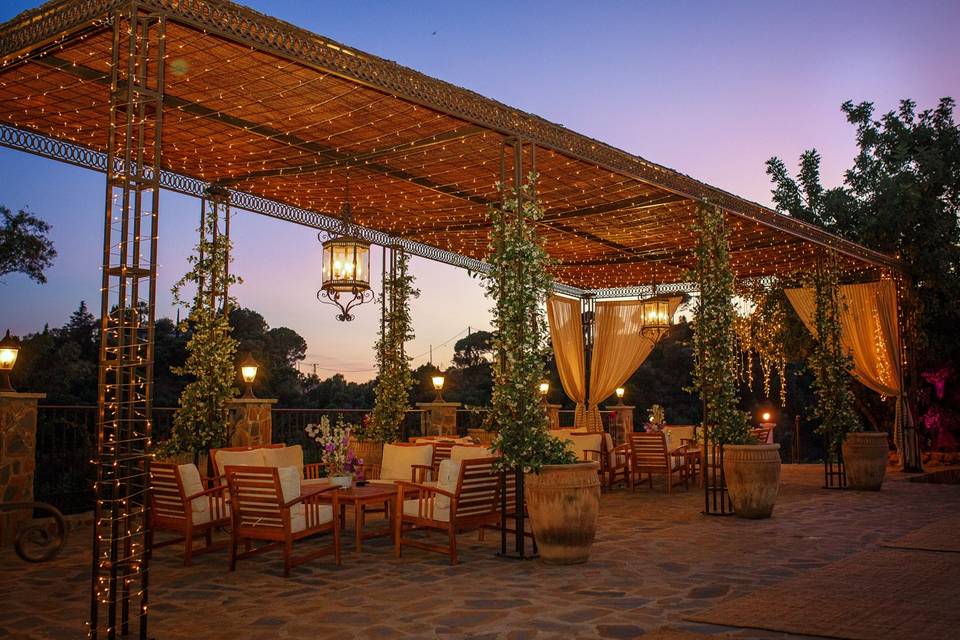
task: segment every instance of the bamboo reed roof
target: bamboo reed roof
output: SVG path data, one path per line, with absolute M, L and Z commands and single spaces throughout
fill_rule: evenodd
M 726 210 L 731 231 L 731 259 L 740 278 L 791 273 L 810 268 L 826 249 L 836 250 L 849 269 L 896 267 L 895 260 L 561 126 L 229 2 L 210 0 L 142 0 L 138 5 L 166 14 L 166 56 L 162 145 L 164 170 L 305 210 L 336 216 L 343 204 L 348 176 L 355 223 L 385 234 L 482 261 L 487 253 L 487 207 L 496 200 L 503 140 L 518 137 L 537 146 L 538 194 L 546 212 L 539 225 L 560 282 L 583 290 L 681 282 L 693 262 L 694 234 L 690 228 L 700 199 L 708 198 Z M 22 14 L 0 27 L 0 124 L 99 153 L 106 152 L 111 61 L 110 13 L 131 3 L 114 0 L 58 0 Z

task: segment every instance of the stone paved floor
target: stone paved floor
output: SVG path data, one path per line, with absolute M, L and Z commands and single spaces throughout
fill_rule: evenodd
M 495 533 L 480 543 L 474 533 L 461 536 L 461 565 L 450 567 L 443 556 L 411 549 L 396 561 L 387 540 L 370 540 L 361 555 L 348 550 L 339 569 L 327 557 L 297 568 L 290 579 L 284 579 L 278 553 L 268 553 L 240 563 L 237 573 L 228 573 L 225 552 L 200 556 L 191 568 L 182 567 L 176 546 L 157 550 L 151 573 L 151 635 L 161 640 L 273 638 L 503 638 L 508 639 L 674 637 L 798 638 L 788 635 L 696 624 L 684 621 L 685 615 L 892 540 L 948 514 L 960 514 L 960 486 L 912 483 L 893 476 L 879 494 L 821 490 L 821 467 L 784 466 L 781 492 L 773 519 L 762 521 L 700 516 L 701 490 L 666 495 L 661 489 L 618 490 L 603 496 L 599 533 L 589 564 L 559 568 L 494 558 L 498 537 Z M 0 638 L 83 638 L 87 604 L 88 530 L 73 532 L 68 548 L 57 561 L 41 565 L 24 565 L 8 550 L 0 551 Z

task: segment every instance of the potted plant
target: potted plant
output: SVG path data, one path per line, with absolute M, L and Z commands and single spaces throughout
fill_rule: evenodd
M 828 266 L 816 271 L 813 280 L 815 296 L 814 346 L 808 363 L 814 374 L 814 388 L 816 395 L 815 413 L 821 420 L 818 430 L 825 438 L 829 456 L 835 459 L 838 453 L 842 453 L 847 487 L 860 490 L 880 490 L 885 476 L 889 448 L 885 432 L 864 432 L 855 410 L 849 372 L 852 368 L 851 356 L 844 350 L 841 340 L 840 307 L 841 303 L 837 272 Z
M 700 293 L 694 311 L 694 348 L 695 357 L 694 380 L 704 405 L 704 423 L 711 426 L 706 429 L 705 440 L 721 453 L 725 483 L 736 515 L 745 518 L 766 518 L 771 516 L 779 487 L 780 465 L 779 444 L 757 444 L 751 435 L 746 414 L 739 409 L 734 332 L 736 313 L 734 306 L 734 278 L 730 264 L 723 212 L 717 207 L 704 203 L 699 210 L 697 261 L 694 276 L 699 284 Z
M 489 210 L 492 225 L 489 260 L 491 268 L 485 279 L 486 294 L 496 301 L 493 311 L 494 384 L 486 427 L 498 433 L 493 444 L 499 454 L 498 466 L 508 473 L 524 473 L 524 497 L 541 560 L 548 563 L 567 564 L 586 562 L 595 535 L 599 511 L 598 462 L 577 463 L 567 444 L 549 436 L 546 407 L 539 394 L 540 383 L 543 378 L 548 332 L 544 310 L 552 279 L 547 270 L 548 258 L 536 231 L 535 221 L 543 215 L 535 197 L 535 175 L 531 175 L 527 184 L 503 193 L 502 204 Z
M 336 423 L 332 426 L 328 417 L 324 415 L 320 418 L 320 423 L 308 425 L 305 429 L 307 435 L 321 446 L 321 462 L 325 465 L 329 483 L 347 489 L 352 487 L 355 474 L 359 475 L 358 479 L 362 480 L 364 460 L 355 456 L 349 445 L 350 439 L 350 425 L 344 422 L 342 416 L 338 416 Z

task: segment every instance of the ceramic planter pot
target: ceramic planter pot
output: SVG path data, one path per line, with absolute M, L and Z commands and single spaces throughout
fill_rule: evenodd
M 736 515 L 743 518 L 757 519 L 770 517 L 778 494 L 781 463 L 778 444 L 760 444 L 756 445 L 723 445 L 723 468 L 727 487 Z
M 328 478 L 330 484 L 339 487 L 343 489 L 351 489 L 353 482 L 353 477 L 350 475 L 333 475 Z
M 599 462 L 585 462 L 566 465 L 546 465 L 537 473 L 526 474 L 524 478 L 524 495 L 540 557 L 543 562 L 551 564 L 573 564 L 587 562 L 595 535 L 599 513 L 600 485 L 598 476 Z
M 882 485 L 885 475 L 889 448 L 886 433 L 880 432 L 852 432 L 847 435 L 842 445 L 842 453 L 848 488 L 859 490 L 868 490 L 879 491 Z

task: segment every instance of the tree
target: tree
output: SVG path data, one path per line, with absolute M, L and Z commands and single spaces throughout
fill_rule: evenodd
M 453 362 L 455 366 L 463 368 L 476 366 L 488 362 L 492 351 L 493 333 L 486 331 L 476 331 L 457 341 L 454 346 Z
M 767 172 L 774 183 L 773 200 L 778 210 L 880 251 L 899 257 L 906 270 L 917 302 L 906 301 L 907 310 L 918 318 L 921 342 L 936 347 L 922 350 L 919 365 L 932 369 L 956 361 L 960 353 L 960 335 L 955 330 L 960 317 L 960 223 L 960 129 L 953 120 L 954 99 L 943 98 L 935 109 L 916 112 L 916 103 L 903 99 L 898 109 L 874 120 L 874 104 L 846 102 L 841 108 L 855 129 L 859 151 L 841 186 L 824 189 L 820 175 L 820 155 L 813 149 L 802 154 L 797 178 L 791 176 L 782 160 L 775 157 L 767 161 Z
M 22 273 L 38 283 L 42 284 L 47 282 L 44 270 L 50 267 L 57 253 L 47 235 L 52 227 L 45 221 L 22 210 L 13 215 L 7 207 L 0 206 L 0 217 L 2 221 L 0 228 L 0 278 L 11 273 Z

